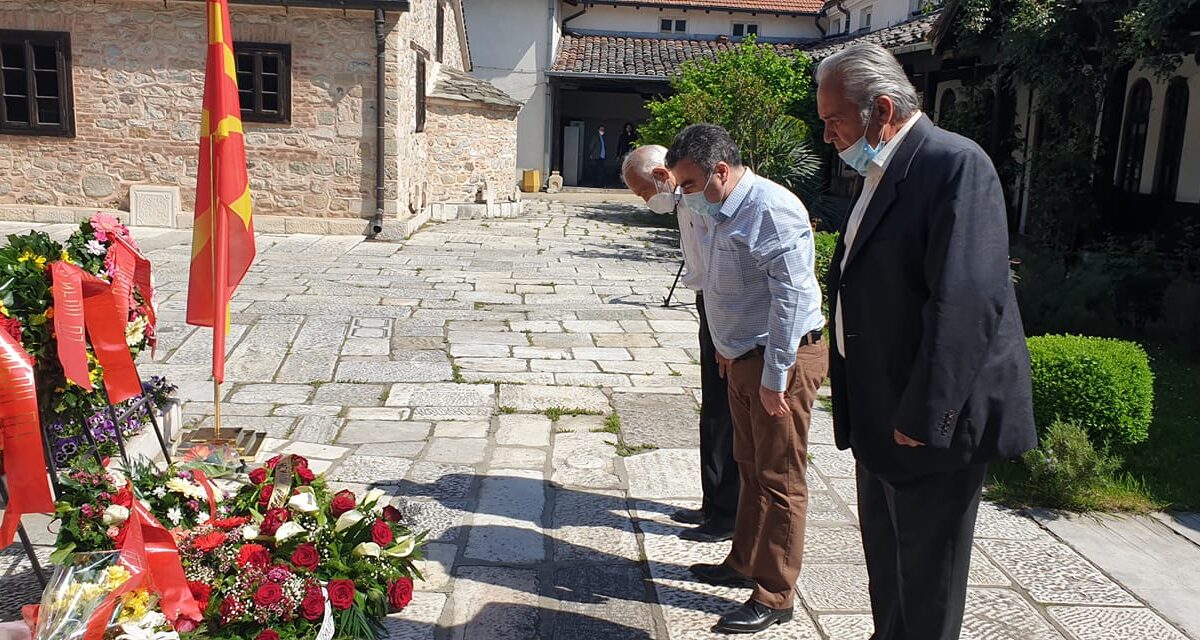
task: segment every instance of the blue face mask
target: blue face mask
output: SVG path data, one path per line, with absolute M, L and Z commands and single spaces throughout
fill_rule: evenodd
M 872 147 L 867 140 L 865 133 L 858 141 L 839 153 L 839 157 L 850 167 L 859 173 L 861 176 L 866 177 L 868 167 L 871 161 L 875 159 L 883 147 L 882 140 L 878 146 Z
M 715 173 L 710 175 L 704 186 L 701 190 L 691 193 L 686 193 L 682 194 L 683 203 L 688 209 L 697 214 L 713 217 L 718 215 L 724 202 L 712 202 L 708 200 L 705 192 Z

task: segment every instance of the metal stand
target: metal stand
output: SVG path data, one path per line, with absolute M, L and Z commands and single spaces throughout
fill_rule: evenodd
M 36 576 L 43 590 L 46 588 L 48 581 L 43 569 L 36 555 L 35 549 L 22 523 L 18 525 L 17 532 L 19 539 L 34 570 Z M 7 507 L 9 498 L 5 484 L 0 476 L 0 506 Z
M 102 390 L 107 406 L 106 410 L 114 425 L 122 424 L 139 411 L 145 408 L 148 413 L 157 440 L 164 455 L 165 463 L 169 466 L 172 462 L 170 451 L 157 419 L 158 407 L 154 400 L 151 392 L 145 392 L 127 408 L 118 414 L 114 405 L 110 402 L 106 392 Z M 123 460 L 128 461 L 123 442 L 119 439 L 119 446 Z
M 682 260 L 668 295 L 665 299 L 662 306 L 665 308 L 670 306 L 670 301 L 680 279 L 685 266 L 684 262 Z

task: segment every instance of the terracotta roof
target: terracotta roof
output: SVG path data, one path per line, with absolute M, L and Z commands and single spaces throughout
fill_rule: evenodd
M 825 40 L 802 47 L 815 61 L 833 54 L 853 44 L 864 42 L 877 43 L 891 50 L 926 42 L 941 13 L 937 11 L 902 23 L 867 33 L 849 35 Z
M 678 74 L 684 62 L 704 58 L 714 58 L 718 52 L 734 48 L 739 43 L 728 40 L 692 40 L 600 35 L 567 34 L 563 35 L 558 56 L 551 70 L 554 75 L 619 76 L 657 78 L 665 79 Z M 817 61 L 858 42 L 874 42 L 893 50 L 903 47 L 925 43 L 941 12 L 934 12 L 897 25 L 862 34 L 854 34 L 830 39 L 789 43 L 766 43 L 782 55 L 791 56 L 797 51 L 803 51 Z
M 551 70 L 552 74 L 611 75 L 667 78 L 678 74 L 684 62 L 704 58 L 713 59 L 718 52 L 734 48 L 738 43 L 727 40 L 688 40 L 617 36 L 564 34 L 560 43 L 560 51 Z M 796 44 L 771 44 L 780 54 L 791 55 L 796 48 Z
M 705 10 L 719 10 L 798 15 L 815 14 L 819 12 L 825 0 L 597 0 L 591 3 L 618 5 L 628 5 L 657 8 L 671 8 Z M 579 4 L 581 0 L 566 0 L 573 5 Z
M 446 66 L 441 66 L 436 77 L 433 90 L 429 93 L 429 97 L 462 102 L 469 102 L 517 109 L 521 107 L 521 103 L 515 100 L 489 82 L 475 78 L 459 70 Z

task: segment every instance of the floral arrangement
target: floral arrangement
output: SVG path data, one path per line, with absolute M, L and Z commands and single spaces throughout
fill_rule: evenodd
M 119 555 L 113 551 L 73 555 L 69 562 L 60 565 L 43 595 L 43 600 L 35 614 L 34 640 L 77 640 L 85 637 L 88 623 L 99 611 L 109 595 L 125 586 L 133 577 L 130 571 L 119 562 Z M 121 640 L 178 640 L 179 636 L 171 629 L 164 615 L 155 610 L 157 599 L 145 588 L 129 589 L 120 595 L 115 603 L 110 618 L 104 621 L 110 630 L 105 637 L 115 637 Z
M 277 456 L 250 472 L 246 483 L 231 497 L 193 469 L 173 466 L 161 471 L 148 462 L 137 462 L 125 470 L 129 482 L 111 477 L 97 467 L 73 471 L 63 481 L 62 499 L 55 515 L 61 523 L 54 559 L 58 564 L 78 553 L 113 550 L 121 546 L 132 500 L 140 500 L 175 537 L 187 583 L 203 614 L 204 621 L 195 629 L 178 630 L 182 638 L 225 640 L 313 640 L 323 630 L 333 639 L 375 639 L 383 636 L 382 622 L 388 613 L 401 610 L 410 603 L 425 534 L 413 534 L 403 522 L 401 511 L 385 503 L 383 490 L 372 490 L 361 496 L 345 490 L 331 493 L 323 477 L 312 472 L 306 458 Z M 286 459 L 290 474 L 279 468 Z
M 111 249 L 119 239 L 137 248 L 129 230 L 113 216 L 99 213 L 84 221 L 63 245 L 41 232 L 9 236 L 9 245 L 0 249 L 0 328 L 19 340 L 34 361 L 43 391 L 40 403 L 47 419 L 52 449 L 56 464 L 65 467 L 85 452 L 83 430 L 90 429 L 103 455 L 114 455 L 117 450 L 115 437 L 119 433 L 127 437 L 139 432 L 149 421 L 149 414 L 143 410 L 121 425 L 113 425 L 105 410 L 106 405 L 101 394 L 87 391 L 66 380 L 57 359 L 54 325 L 54 313 L 50 264 L 59 261 L 71 263 L 107 282 L 111 282 L 115 259 Z M 130 313 L 126 330 L 126 342 L 133 357 L 156 341 L 149 302 L 135 290 L 130 301 Z M 174 389 L 158 378 L 143 386 L 161 402 Z M 89 348 L 88 364 L 92 385 L 101 384 L 104 371 Z

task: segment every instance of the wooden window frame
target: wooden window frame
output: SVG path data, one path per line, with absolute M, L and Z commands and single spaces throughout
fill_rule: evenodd
M 1119 172 L 1117 179 L 1117 186 L 1127 193 L 1140 193 L 1142 178 L 1145 167 L 1145 154 L 1149 130 L 1149 121 L 1153 106 L 1153 90 L 1148 80 L 1140 78 L 1131 85 L 1127 97 L 1124 121 L 1122 125 L 1121 150 L 1118 163 Z M 1135 99 L 1141 101 L 1144 95 L 1144 105 L 1135 103 Z M 1135 113 L 1135 109 L 1141 110 Z
M 415 75 L 414 79 L 416 84 L 415 99 L 415 132 L 419 133 L 424 132 L 426 123 L 427 109 L 427 55 L 421 52 L 416 52 Z
M 22 69 L 26 83 L 24 90 L 29 121 L 24 123 L 9 122 L 7 111 L 7 100 L 0 98 L 0 135 L 74 137 L 75 130 L 70 36 L 68 32 L 17 30 L 1 29 L 0 42 L 19 42 L 24 49 L 25 65 Z M 37 93 L 35 85 L 36 72 L 32 49 L 35 44 L 55 46 L 59 123 L 45 125 L 38 123 Z M 0 94 L 6 93 L 3 76 L 0 72 Z
M 1190 91 L 1186 77 L 1177 76 L 1169 82 L 1164 100 L 1163 117 L 1159 139 L 1158 154 L 1155 165 L 1155 173 L 1153 193 L 1160 197 L 1174 199 L 1177 193 L 1182 164 L 1182 155 L 1185 145 L 1190 104 Z M 1173 116 L 1179 120 L 1172 122 Z
M 235 62 L 245 55 L 253 55 L 254 67 L 251 74 L 254 79 L 254 86 L 250 88 L 254 98 L 254 104 L 249 106 L 241 105 L 241 117 L 244 122 L 250 122 L 274 124 L 291 124 L 292 49 L 290 44 L 247 42 L 234 41 Z M 279 98 L 279 109 L 277 113 L 265 110 L 262 106 L 262 92 L 261 79 L 263 54 L 278 56 L 280 61 L 278 94 Z M 239 92 L 247 88 L 239 86 Z
M 731 35 L 735 38 L 744 38 L 752 35 L 759 36 L 760 27 L 759 23 L 751 22 L 739 22 L 732 22 Z M 736 32 L 739 25 L 742 29 L 742 33 L 740 35 Z M 751 33 L 752 27 L 754 31 Z

